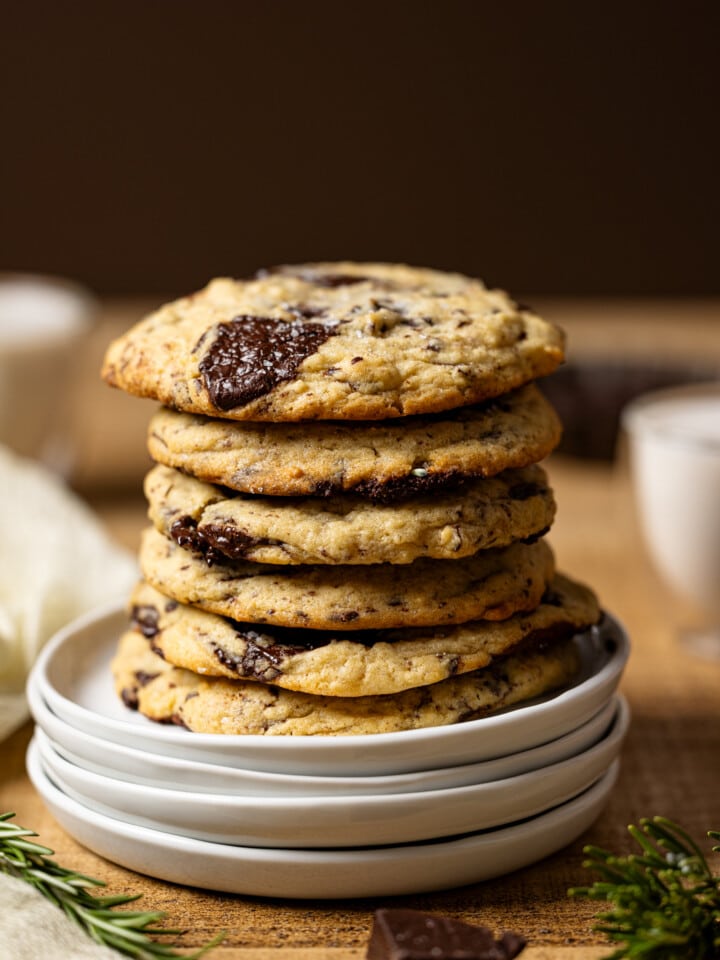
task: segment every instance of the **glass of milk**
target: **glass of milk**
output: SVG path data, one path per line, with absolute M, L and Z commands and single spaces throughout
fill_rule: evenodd
M 60 279 L 26 274 L 0 274 L 0 443 L 22 455 L 41 460 L 61 473 L 67 473 L 71 465 L 72 449 L 69 419 L 77 356 L 90 325 L 95 309 L 95 301 L 82 287 Z
M 645 395 L 632 402 L 623 412 L 623 424 L 629 437 L 632 476 L 642 525 L 651 555 L 660 574 L 674 590 L 696 608 L 704 626 L 682 630 L 683 642 L 696 653 L 710 657 L 720 657 L 720 386 L 718 382 L 675 388 Z

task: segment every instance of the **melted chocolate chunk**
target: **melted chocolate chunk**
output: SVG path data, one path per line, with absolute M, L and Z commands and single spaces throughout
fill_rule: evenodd
M 175 521 L 170 528 L 170 536 L 181 547 L 201 556 L 209 566 L 229 560 L 243 560 L 251 548 L 260 545 L 269 545 L 272 541 L 249 537 L 231 526 L 211 525 L 199 527 L 197 521 L 187 515 Z
M 220 410 L 227 411 L 246 404 L 269 393 L 279 384 L 293 379 L 301 363 L 318 349 L 334 332 L 332 326 L 310 322 L 293 322 L 244 315 L 217 326 L 215 337 L 198 364 L 205 386 L 215 407 Z M 204 345 L 202 337 L 195 349 Z
M 148 605 L 134 605 L 131 610 L 131 619 L 133 626 L 137 628 L 146 638 L 151 638 L 157 635 L 159 631 L 158 623 L 159 619 L 159 613 L 155 607 Z
M 345 489 L 340 481 L 326 480 L 316 482 L 313 486 L 312 496 L 325 497 L 345 493 L 357 495 L 376 503 L 387 504 L 401 501 L 420 495 L 459 486 L 470 478 L 453 469 L 446 471 L 431 472 L 415 471 L 405 475 L 390 477 L 385 480 L 371 479 L 361 481 L 352 488 Z
M 419 471 L 402 476 L 392 477 L 383 482 L 372 480 L 361 481 L 351 492 L 367 498 L 374 502 L 386 504 L 405 500 L 414 497 L 462 485 L 468 478 L 452 468 L 446 471 L 425 472 Z
M 254 678 L 261 681 L 269 682 L 278 677 L 282 672 L 281 665 L 286 656 L 290 655 L 292 649 L 271 643 L 265 644 L 254 643 L 251 639 L 246 639 L 246 645 L 244 653 L 240 656 L 216 644 L 213 645 L 213 652 L 219 662 L 242 677 Z
M 150 673 L 143 671 L 136 671 L 134 675 L 138 682 L 141 687 L 144 687 L 154 679 L 159 676 L 159 672 Z
M 544 493 L 547 489 L 543 486 L 533 482 L 524 482 L 513 485 L 510 489 L 509 494 L 510 499 L 517 501 L 523 501 Z
M 170 528 L 170 536 L 180 546 L 203 558 L 209 566 L 226 559 L 221 552 L 214 549 L 201 530 L 198 530 L 197 522 L 192 517 L 184 516 L 175 521 Z
M 525 941 L 521 936 L 506 931 L 497 941 L 490 929 L 473 925 L 446 917 L 437 916 L 410 909 L 377 909 L 365 960 L 513 960 L 524 949 Z
M 209 549 L 215 554 L 234 560 L 244 559 L 252 548 L 262 545 L 270 545 L 278 542 L 268 539 L 251 537 L 235 527 L 217 524 L 209 524 L 202 527 L 199 531 L 209 545 Z
M 541 603 L 545 605 L 549 605 L 557 607 L 561 607 L 563 604 L 563 600 L 560 594 L 551 588 L 549 586 L 545 591 L 541 599 Z
M 139 706 L 139 700 L 136 688 L 127 687 L 122 689 L 121 694 L 121 698 L 124 704 L 130 709 L 137 710 Z

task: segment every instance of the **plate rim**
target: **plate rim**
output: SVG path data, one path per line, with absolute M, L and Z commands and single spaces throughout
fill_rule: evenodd
M 620 759 L 616 759 L 606 773 L 579 796 L 538 816 L 517 823 L 460 837 L 397 846 L 329 849 L 297 849 L 246 847 L 200 841 L 122 822 L 93 813 L 55 787 L 40 768 L 29 749 L 27 767 L 34 786 L 63 828 L 75 839 L 96 853 L 98 844 L 87 837 L 87 829 L 94 817 L 96 829 L 128 848 L 128 840 L 156 859 L 162 852 L 165 869 L 140 867 L 110 853 L 107 848 L 98 854 L 125 867 L 165 881 L 233 893 L 294 899 L 340 899 L 397 895 L 457 887 L 490 879 L 533 864 L 572 843 L 596 820 L 611 793 L 619 775 Z M 540 853 L 514 859 L 513 864 L 496 870 L 489 862 L 510 839 L 521 850 L 541 829 L 544 837 L 565 827 L 574 818 L 568 834 L 545 845 Z M 213 878 L 218 881 L 220 867 L 233 867 L 234 883 L 211 884 L 187 872 L 188 858 L 218 865 Z M 383 882 L 371 890 L 356 884 L 369 873 L 356 867 L 380 865 L 392 870 L 403 866 L 401 883 L 392 882 L 384 872 Z M 435 880 L 418 883 L 419 871 L 407 872 L 407 865 L 432 866 Z M 453 879 L 438 879 L 438 858 L 453 861 Z M 457 859 L 471 855 L 472 877 L 465 871 L 457 872 Z M 172 866 L 173 857 L 183 856 L 182 876 Z M 79 821 L 86 833 L 81 839 L 76 826 L 68 826 L 67 819 Z M 340 873 L 329 878 L 325 874 L 334 870 Z
M 493 781 L 440 788 L 436 790 L 409 793 L 349 795 L 333 794 L 325 797 L 279 796 L 264 797 L 223 794 L 205 794 L 189 790 L 180 792 L 166 787 L 150 788 L 121 780 L 117 777 L 108 777 L 80 768 L 81 775 L 91 781 L 107 780 L 120 782 L 132 793 L 141 794 L 151 790 L 158 791 L 158 801 L 170 795 L 181 796 L 180 802 L 201 803 L 208 801 L 208 795 L 228 804 L 237 803 L 241 808 L 246 800 L 250 806 L 263 805 L 282 813 L 313 808 L 320 805 L 335 809 L 351 803 L 369 808 L 386 804 L 399 807 L 414 803 L 441 802 L 452 800 L 454 796 L 469 795 L 473 792 L 490 793 L 515 787 L 520 790 L 527 786 L 531 778 L 537 780 L 548 775 L 570 769 L 582 757 L 600 754 L 616 749 L 613 759 L 619 754 L 630 725 L 630 709 L 626 702 L 619 710 L 605 736 L 585 750 L 573 756 L 539 768 Z M 41 743 L 45 743 L 54 751 L 46 734 L 41 730 Z M 60 756 L 61 765 L 73 765 Z M 39 749 L 41 757 L 43 753 L 42 745 Z
M 127 752 L 131 761 L 138 762 L 144 757 L 150 756 L 162 766 L 167 762 L 175 766 L 174 770 L 168 767 L 166 774 L 180 776 L 184 768 L 190 768 L 194 777 L 212 773 L 221 777 L 226 772 L 254 781 L 256 786 L 267 789 L 269 793 L 254 792 L 255 796 L 272 796 L 275 790 L 303 790 L 298 796 L 323 796 L 311 792 L 312 788 L 327 790 L 351 790 L 359 781 L 363 781 L 363 795 L 367 794 L 374 781 L 385 793 L 404 792 L 423 792 L 440 788 L 416 786 L 424 777 L 449 776 L 455 771 L 465 771 L 468 777 L 474 769 L 498 765 L 511 759 L 506 756 L 432 769 L 407 771 L 403 773 L 361 774 L 346 776 L 307 773 L 303 774 L 235 767 L 194 758 L 160 754 L 151 754 L 137 746 L 124 743 L 113 743 L 114 752 Z M 585 734 L 585 744 L 564 748 L 574 751 L 559 759 L 551 759 L 552 764 L 575 757 L 598 743 L 611 729 L 623 710 L 629 711 L 627 700 L 621 692 L 617 691 L 586 722 L 556 739 L 520 751 L 512 756 L 538 754 L 563 740 L 573 737 L 583 728 L 593 724 L 592 732 Z M 67 728 L 73 737 L 92 741 L 98 750 L 110 742 L 95 734 L 79 730 L 54 713 L 34 687 L 28 687 L 31 711 L 37 726 L 44 732 L 57 752 L 65 751 L 72 755 L 67 759 L 79 766 L 89 763 L 108 770 L 103 764 L 78 753 L 57 739 L 54 732 L 44 729 L 48 714 L 54 724 Z M 466 781 L 488 783 L 518 775 L 504 773 L 500 776 Z M 162 780 L 148 776 L 143 782 L 150 786 L 164 787 Z M 549 764 L 542 760 L 523 772 L 531 772 Z M 232 789 L 242 788 L 240 783 Z

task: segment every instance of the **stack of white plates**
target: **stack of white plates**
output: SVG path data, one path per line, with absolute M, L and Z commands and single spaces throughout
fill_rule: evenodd
M 576 637 L 583 667 L 573 686 L 517 708 L 464 724 L 371 736 L 329 737 L 275 737 L 207 735 L 153 723 L 125 708 L 114 692 L 109 663 L 127 618 L 115 609 L 77 621 L 55 637 L 42 654 L 30 678 L 28 693 L 37 729 L 28 754 L 28 769 L 34 784 L 58 820 L 71 835 L 97 853 L 134 870 L 166 880 L 235 893 L 292 898 L 330 898 L 405 894 L 462 885 L 507 873 L 550 854 L 579 836 L 598 816 L 618 774 L 619 754 L 630 718 L 626 702 L 615 692 L 628 654 L 628 640 L 620 624 L 607 613 L 601 625 Z

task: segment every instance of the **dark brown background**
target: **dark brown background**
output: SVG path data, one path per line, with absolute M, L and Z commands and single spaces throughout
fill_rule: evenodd
M 210 0 L 114 0 L 107 2 L 24 2 L 5 5 L 0 28 L 2 111 L 0 268 L 41 270 L 75 276 L 104 293 L 141 292 L 167 294 L 186 292 L 219 273 L 242 275 L 263 264 L 317 258 L 395 259 L 461 269 L 517 291 L 544 293 L 718 294 L 718 15 L 718 3 L 646 0 L 596 4 L 544 2 L 386 2 Z

